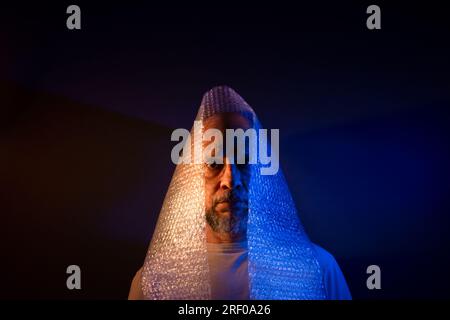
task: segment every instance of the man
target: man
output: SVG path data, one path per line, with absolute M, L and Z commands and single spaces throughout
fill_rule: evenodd
M 138 271 L 132 282 L 128 299 L 214 299 L 221 300 L 272 299 L 352 299 L 342 273 L 332 255 L 320 247 L 311 243 L 302 226 L 285 180 L 281 172 L 271 175 L 261 175 L 262 163 L 252 164 L 249 160 L 249 151 L 246 147 L 244 163 L 230 156 L 239 152 L 225 153 L 221 162 L 212 154 L 213 161 L 203 154 L 201 164 L 178 164 L 165 199 L 143 268 Z M 216 87 L 205 94 L 197 118 L 203 125 L 204 132 L 210 129 L 219 130 L 226 138 L 225 129 L 257 129 L 261 126 L 252 108 L 234 91 L 227 87 Z M 203 150 L 210 144 L 219 142 L 201 140 Z M 225 140 L 221 145 L 228 145 Z

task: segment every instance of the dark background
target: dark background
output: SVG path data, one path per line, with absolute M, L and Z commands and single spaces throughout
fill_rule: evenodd
M 365 27 L 367 2 L 301 4 L 219 2 L 157 5 L 144 2 L 100 3 L 64 2 L 55 5 L 16 3 L 0 7 L 0 202 L 1 298 L 126 299 L 132 277 L 143 262 L 154 225 L 174 168 L 170 160 L 172 129 L 191 127 L 203 93 L 215 85 L 226 84 L 237 90 L 256 111 L 265 127 L 281 129 L 281 164 L 310 237 L 333 254 L 343 270 L 354 298 L 450 298 L 449 183 L 449 73 L 450 69 L 449 20 L 441 4 L 391 4 L 376 2 L 381 8 L 382 30 L 370 31 Z M 366 287 L 366 268 L 373 263 L 382 267 L 382 290 L 369 291 Z M 72 3 L 81 6 L 82 30 L 66 30 L 66 7 Z M 82 291 L 66 289 L 66 266 L 78 264 L 82 271 Z

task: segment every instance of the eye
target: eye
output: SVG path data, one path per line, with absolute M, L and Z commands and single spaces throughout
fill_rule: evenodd
M 209 169 L 216 170 L 221 168 L 222 164 L 217 163 L 214 159 L 210 159 L 208 160 L 207 160 L 205 164 L 206 164 L 206 165 Z

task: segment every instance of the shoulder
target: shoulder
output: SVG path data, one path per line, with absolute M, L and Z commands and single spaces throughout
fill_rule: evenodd
M 327 294 L 328 299 L 333 299 L 344 300 L 351 299 L 351 295 L 344 276 L 338 264 L 333 255 L 323 248 L 318 245 L 313 244 L 313 248 L 316 254 L 316 257 L 321 269 L 323 279 Z
M 140 268 L 136 273 L 132 280 L 131 287 L 129 293 L 128 299 L 131 300 L 140 300 L 144 298 L 143 295 L 141 288 L 142 268 Z
M 323 272 L 334 268 L 338 266 L 336 261 L 333 255 L 329 252 L 320 246 L 316 244 L 313 243 L 313 248 L 316 254 L 316 257 Z

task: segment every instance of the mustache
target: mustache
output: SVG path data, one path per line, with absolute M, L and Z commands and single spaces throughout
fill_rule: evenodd
M 229 191 L 213 199 L 213 205 L 214 207 L 219 204 L 221 203 L 228 202 L 233 204 L 244 203 L 246 199 L 242 196 L 234 192 L 230 191 Z

